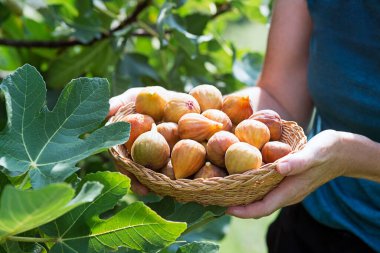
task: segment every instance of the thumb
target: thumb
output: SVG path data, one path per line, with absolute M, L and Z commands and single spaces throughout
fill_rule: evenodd
M 285 176 L 298 174 L 312 167 L 314 160 L 312 152 L 308 149 L 306 148 L 302 150 L 301 150 L 296 153 L 293 153 L 286 156 L 279 160 L 277 164 L 276 169 L 279 173 Z
M 124 101 L 121 96 L 115 96 L 117 97 L 112 97 L 109 101 L 109 106 L 110 104 L 109 111 L 107 117 L 107 118 L 115 114 L 120 107 L 124 105 L 125 105 Z

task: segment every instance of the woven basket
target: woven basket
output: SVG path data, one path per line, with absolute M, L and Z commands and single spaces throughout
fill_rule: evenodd
M 217 177 L 206 179 L 201 178 L 195 179 L 185 179 L 173 180 L 165 175 L 142 166 L 132 161 L 124 145 L 119 145 L 108 149 L 111 155 L 116 164 L 117 169 L 122 173 L 129 172 L 135 175 L 138 180 L 152 191 L 161 196 L 170 196 L 181 202 L 196 202 L 205 205 L 232 206 L 249 204 L 254 201 L 262 199 L 265 195 L 280 183 L 283 178 L 275 169 L 276 163 L 267 164 L 256 170 L 251 170 L 241 174 L 234 174 L 223 177 Z M 302 128 L 298 126 L 295 122 L 282 120 L 283 132 L 280 141 L 289 144 L 294 152 L 301 150 L 306 142 L 306 138 Z M 130 103 L 120 108 L 116 114 L 109 119 L 108 123 L 121 121 L 124 116 L 135 112 L 134 104 Z

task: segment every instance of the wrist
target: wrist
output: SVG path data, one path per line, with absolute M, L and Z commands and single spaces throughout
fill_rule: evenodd
M 362 135 L 345 132 L 337 132 L 339 137 L 338 149 L 342 156 L 344 161 L 343 166 L 343 176 L 359 178 L 364 178 L 377 181 L 380 181 L 380 144 L 375 142 L 368 138 Z

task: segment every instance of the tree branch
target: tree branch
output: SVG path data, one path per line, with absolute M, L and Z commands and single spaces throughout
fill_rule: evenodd
M 66 47 L 78 45 L 90 45 L 96 42 L 112 36 L 116 32 L 122 29 L 127 26 L 132 24 L 136 22 L 139 15 L 143 10 L 149 6 L 151 0 L 145 0 L 139 3 L 131 15 L 120 23 L 118 26 L 108 31 L 103 33 L 98 37 L 88 42 L 83 42 L 76 39 L 71 39 L 64 41 L 32 41 L 14 40 L 10 39 L 0 38 L 0 45 L 10 46 L 15 47 L 23 47 L 32 48 L 30 47 L 55 48 Z
M 136 22 L 138 16 L 145 8 L 149 6 L 151 0 L 145 0 L 137 5 L 132 15 L 123 21 L 116 27 L 106 32 L 102 33 L 99 37 L 92 40 L 88 42 L 83 42 L 76 39 L 70 39 L 63 41 L 35 41 L 16 40 L 10 39 L 0 38 L 0 45 L 15 47 L 34 48 L 61 48 L 73 46 L 78 45 L 91 45 L 98 41 L 111 37 L 114 33 Z M 230 3 L 217 4 L 217 11 L 211 17 L 212 20 L 223 14 L 233 9 Z M 139 29 L 133 33 L 133 36 L 140 37 L 151 37 L 152 35 L 144 29 Z M 170 31 L 166 31 L 166 33 L 170 33 Z

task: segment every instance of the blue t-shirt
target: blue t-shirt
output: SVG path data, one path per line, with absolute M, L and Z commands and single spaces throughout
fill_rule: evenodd
M 314 134 L 326 129 L 332 129 L 360 134 L 368 137 L 376 142 L 380 142 L 380 3 L 376 0 L 308 0 L 308 5 L 313 23 L 313 28 L 310 46 L 310 57 L 308 69 L 308 88 L 317 109 L 317 115 L 313 130 Z M 350 231 L 359 237 L 376 251 L 380 253 L 380 184 L 369 180 L 339 177 L 320 187 L 303 201 L 304 206 L 315 219 L 328 226 Z

